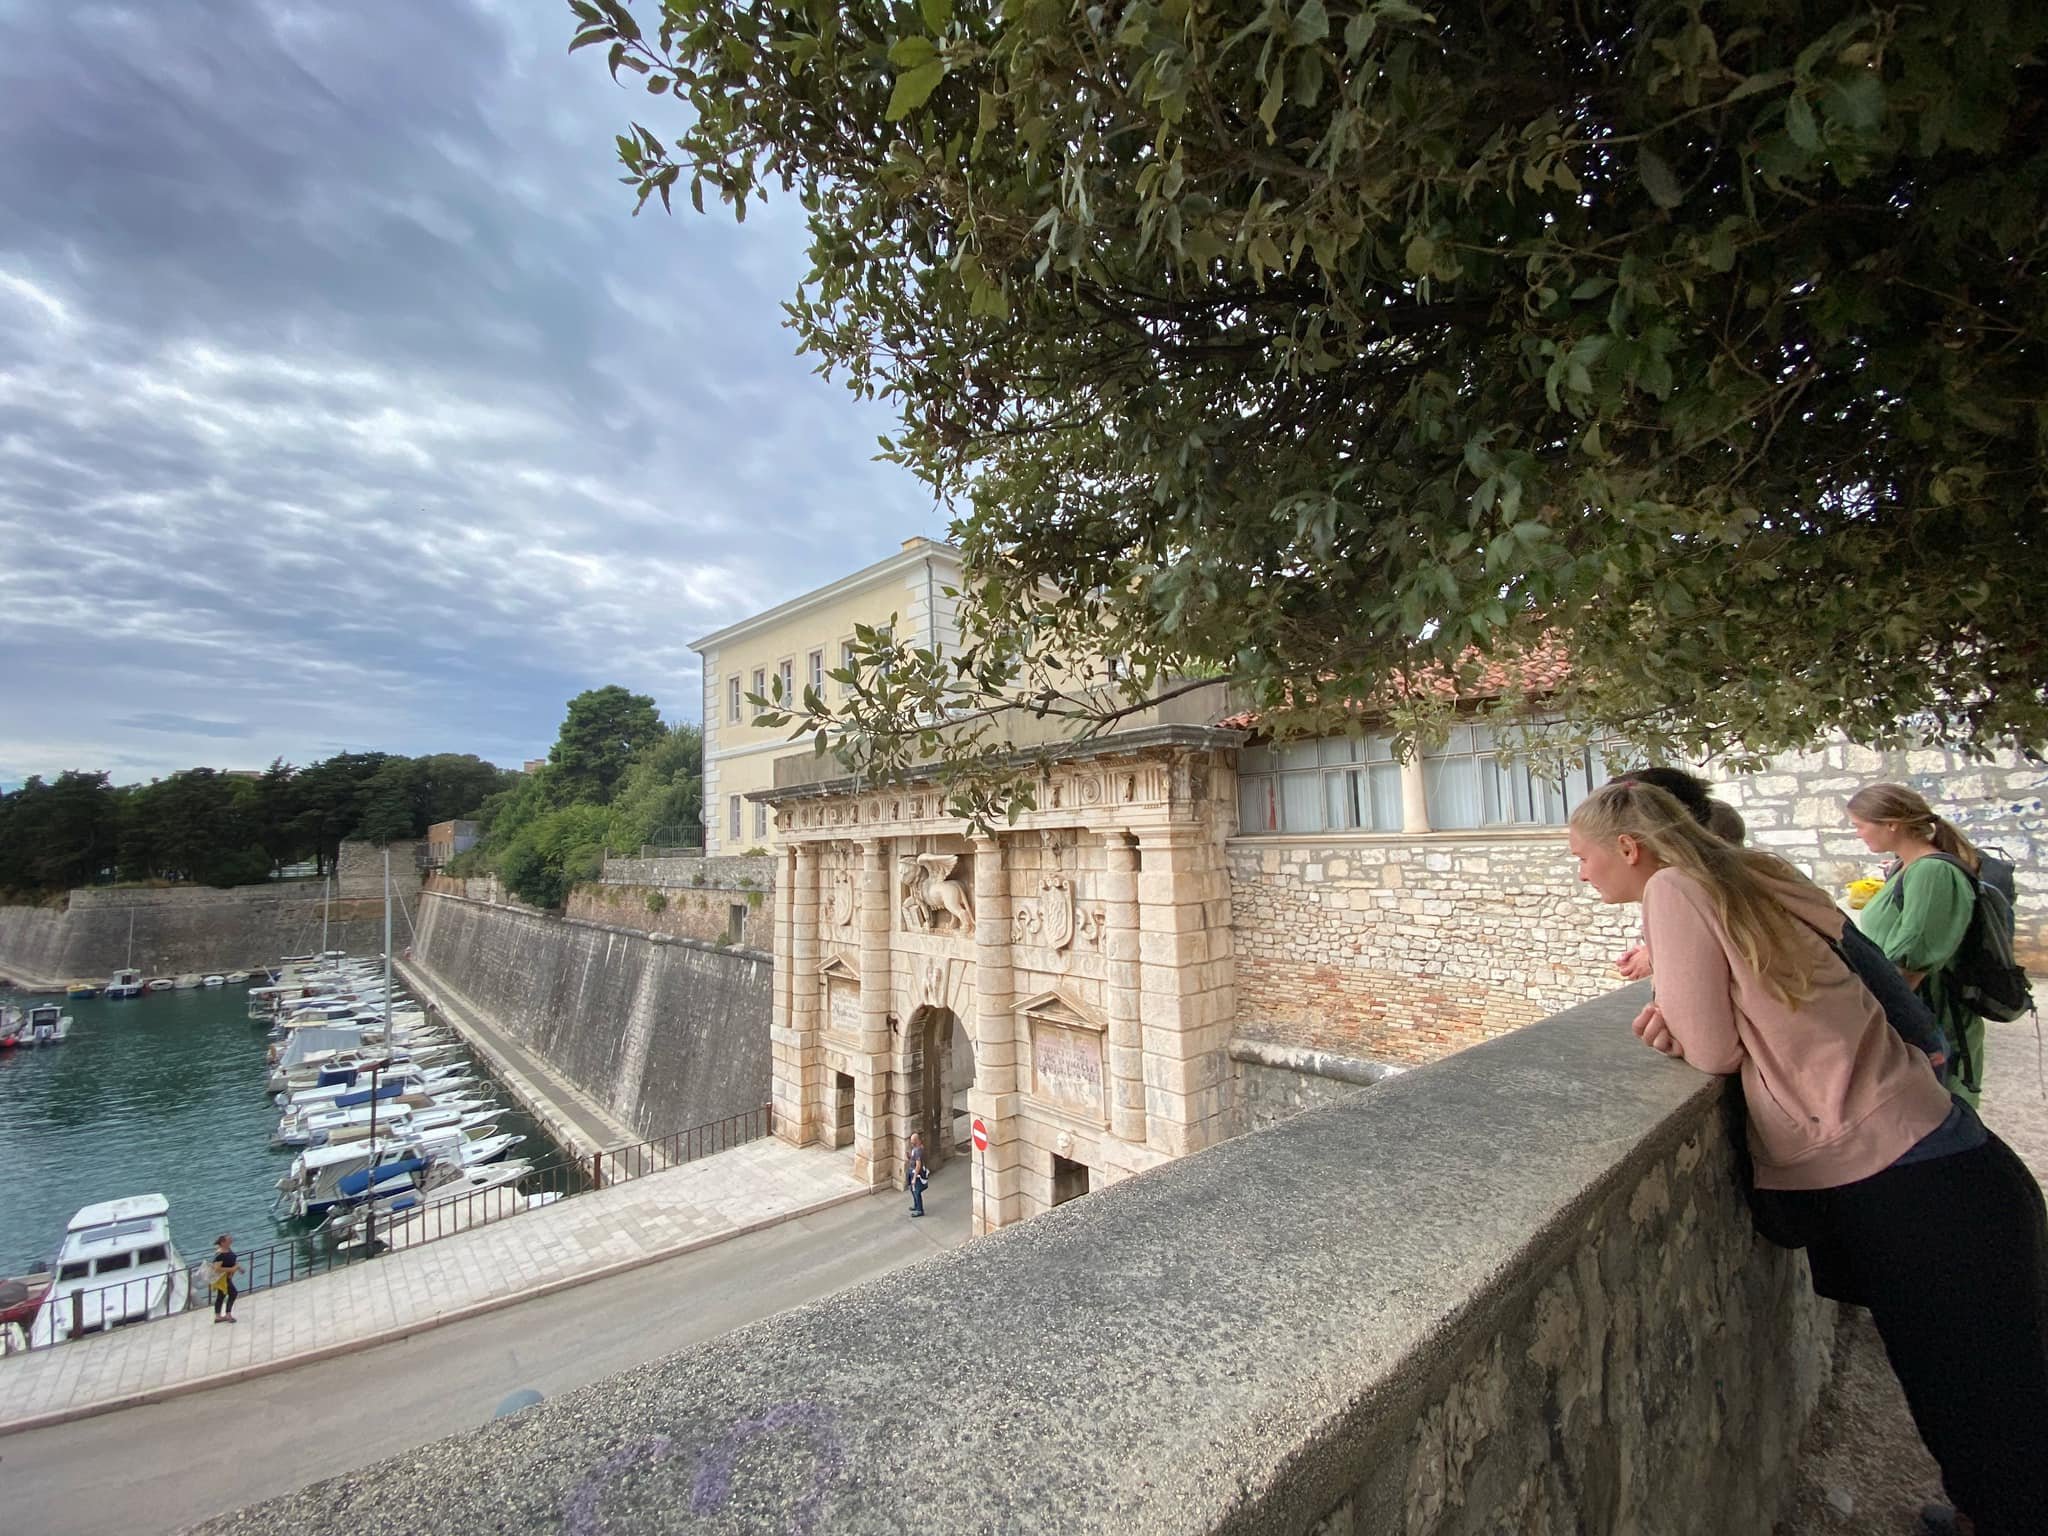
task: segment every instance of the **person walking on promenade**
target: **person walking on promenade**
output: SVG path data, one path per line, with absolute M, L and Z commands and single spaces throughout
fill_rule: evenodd
M 216 1238 L 215 1253 L 211 1262 L 212 1274 L 211 1288 L 214 1322 L 233 1324 L 235 1320 L 233 1309 L 239 1292 L 234 1279 L 239 1270 L 238 1256 L 232 1246 L 231 1235 L 223 1234 Z
M 1861 929 L 1900 969 L 1934 1014 L 1950 1047 L 1951 1089 L 1975 1108 L 1979 1102 L 1984 1069 L 1985 1021 L 1964 1007 L 1947 972 L 1968 931 L 1976 903 L 1976 877 L 1982 861 L 1975 847 L 1912 788 L 1881 782 L 1861 789 L 1846 803 L 1850 822 L 1867 848 L 1896 860 L 1884 886 L 1862 909 Z
M 1846 921 L 1830 897 L 1781 859 L 1736 847 L 1708 833 L 1674 797 L 1650 785 L 1617 781 L 1594 792 L 1572 814 L 1568 834 L 1580 875 L 1608 904 L 1641 903 L 1658 994 L 1632 1025 L 1645 1044 L 1711 1075 L 1740 1074 L 1758 1230 L 1783 1246 L 1806 1248 L 1816 1293 L 1870 1310 L 1916 1423 L 1958 1511 L 1925 1511 L 1922 1530 L 2011 1536 L 2048 1531 L 2048 1208 L 2029 1170 L 1963 1101 L 1944 1090 L 1927 1057 L 1896 1034 L 1880 1004 L 1835 951 Z
M 911 1196 L 910 1216 L 921 1217 L 925 1214 L 923 1203 L 923 1193 L 929 1182 L 929 1172 L 921 1133 L 912 1132 L 906 1159 L 906 1184 Z

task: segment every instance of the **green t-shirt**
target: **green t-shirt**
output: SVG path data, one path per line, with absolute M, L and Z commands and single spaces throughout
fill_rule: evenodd
M 1919 990 L 1954 1045 L 1962 1044 L 1965 1030 L 1980 1021 L 1951 996 L 1947 971 L 1967 932 L 1977 898 L 1974 884 L 1961 870 L 1944 860 L 1924 856 L 1901 868 L 1863 908 L 1861 928 L 1901 970 L 1926 973 Z

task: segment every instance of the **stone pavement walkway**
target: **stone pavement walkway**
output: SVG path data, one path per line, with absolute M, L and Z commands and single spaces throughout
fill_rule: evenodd
M 1874 1327 L 1862 1309 L 1844 1309 L 1835 1375 L 1802 1444 L 1798 1483 L 1776 1536 L 1903 1536 L 1914 1529 L 1921 1505 L 1942 1499 L 1937 1467 L 1921 1442 Z M 1990 1027 L 1982 1108 L 1984 1122 L 2019 1154 L 2045 1189 L 2048 1185 L 2048 1079 L 2032 1020 Z
M 817 1148 L 797 1149 L 770 1137 L 700 1160 L 302 1281 L 244 1295 L 235 1326 L 214 1325 L 208 1312 L 192 1312 L 51 1349 L 0 1357 L 0 1434 L 212 1386 L 388 1340 L 787 1220 L 872 1193 L 852 1180 L 847 1161 Z

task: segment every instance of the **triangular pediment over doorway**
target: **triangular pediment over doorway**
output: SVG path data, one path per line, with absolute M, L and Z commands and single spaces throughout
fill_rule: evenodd
M 1055 989 L 1037 994 L 1018 1004 L 1014 1011 L 1019 1014 L 1065 1027 L 1103 1032 L 1108 1026 L 1095 1012 Z
M 842 980 L 858 986 L 860 979 L 859 971 L 842 957 L 834 956 L 819 967 L 819 975 L 829 980 Z

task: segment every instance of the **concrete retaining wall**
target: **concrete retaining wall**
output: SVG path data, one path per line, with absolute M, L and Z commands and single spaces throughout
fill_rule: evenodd
M 421 898 L 418 935 L 410 957 L 414 966 L 473 1005 L 496 1027 L 532 1050 L 619 1119 L 649 1138 L 757 1109 L 769 1100 L 770 957 L 759 952 L 663 938 L 430 892 Z
M 129 962 L 132 919 L 132 964 L 149 976 L 244 969 L 318 947 L 322 933 L 322 891 L 317 882 L 224 889 L 110 889 L 74 891 L 68 910 L 34 907 L 0 907 L 0 975 L 30 986 L 56 985 L 77 977 L 101 980 Z M 329 912 L 328 945 L 357 952 L 382 952 L 382 900 L 334 901 Z M 394 919 L 402 941 L 404 919 Z
M 516 1417 L 201 1527 L 215 1533 L 289 1530 L 562 1532 L 1049 1533 L 1473 1536 L 1716 1536 L 1771 1530 L 1828 1363 L 1833 1315 L 1809 1293 L 1802 1261 L 1755 1239 L 1735 1186 L 1717 1082 L 1641 1048 L 1626 1027 L 1640 997 L 1610 996 L 1374 1087 L 1358 1102 L 1309 1113 L 1124 1181 L 928 1262 L 551 1401 Z

